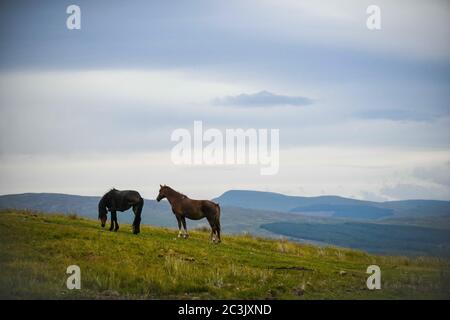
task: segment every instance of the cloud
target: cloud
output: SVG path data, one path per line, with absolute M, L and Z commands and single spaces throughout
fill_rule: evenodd
M 432 121 L 438 116 L 434 117 L 428 111 L 428 113 L 424 111 L 420 110 L 416 110 L 410 111 L 412 110 L 390 109 L 383 109 L 379 110 L 369 110 L 358 113 L 355 115 L 364 119 L 374 119 L 387 120 L 400 121 L 404 120 L 411 121 Z
M 65 7 L 48 0 L 32 5 L 25 1 L 15 1 L 3 6 L 0 12 L 2 48 L 1 67 L 97 68 L 134 67 L 183 67 L 224 64 L 230 69 L 230 63 L 248 75 L 248 69 L 258 63 L 260 76 L 266 73 L 268 68 L 279 70 L 279 65 L 284 64 L 290 69 L 299 70 L 296 75 L 303 74 L 305 65 L 317 66 L 314 61 L 319 57 L 324 56 L 319 66 L 323 66 L 328 81 L 330 75 L 342 69 L 349 73 L 348 65 L 357 63 L 355 57 L 338 54 L 332 50 L 344 47 L 351 51 L 397 56 L 404 61 L 412 58 L 427 59 L 438 59 L 448 62 L 448 22 L 449 2 L 444 0 L 436 1 L 407 0 L 399 1 L 380 0 L 376 3 L 383 9 L 383 32 L 370 32 L 365 25 L 367 2 L 358 0 L 347 1 L 343 4 L 332 0 L 323 1 L 261 0 L 239 1 L 193 1 L 188 5 L 183 2 L 174 5 L 170 2 L 137 0 L 131 5 L 124 5 L 122 1 L 108 0 L 108 14 L 105 15 L 105 1 L 81 1 L 82 12 L 88 14 L 86 28 L 79 32 L 70 32 L 61 21 Z M 378 63 L 368 62 L 363 64 L 363 70 L 368 70 L 373 81 L 373 70 L 384 71 Z M 312 54 L 305 52 L 312 47 L 320 49 Z M 335 58 L 342 66 L 330 65 L 329 58 L 333 65 Z
M 366 2 L 353 0 L 337 3 L 333 1 L 252 0 L 223 2 L 202 0 L 174 5 L 167 2 L 137 0 L 130 5 L 110 0 L 106 14 L 104 2 L 80 1 L 84 18 L 89 17 L 80 32 L 66 30 L 63 8 L 52 0 L 33 5 L 15 2 L 0 10 L 0 49 L 0 178 L 4 192 L 37 190 L 70 191 L 86 190 L 86 182 L 102 191 L 105 185 L 133 185 L 139 177 L 144 187 L 152 178 L 157 186 L 165 176 L 174 176 L 181 189 L 192 189 L 192 179 L 210 179 L 211 174 L 183 169 L 169 173 L 170 162 L 156 171 L 164 176 L 154 176 L 154 161 L 150 160 L 134 170 L 149 174 L 130 177 L 129 168 L 139 157 L 108 165 L 98 162 L 83 162 L 80 171 L 65 166 L 69 154 L 81 155 L 79 162 L 99 153 L 105 160 L 140 152 L 169 154 L 171 130 L 182 127 L 191 130 L 194 120 L 203 120 L 205 128 L 280 128 L 281 149 L 296 152 L 283 151 L 281 174 L 269 182 L 251 174 L 251 170 L 240 172 L 242 187 L 256 189 L 268 184 L 273 191 L 295 190 L 300 180 L 307 195 L 318 195 L 324 189 L 330 193 L 346 195 L 359 194 L 372 199 L 402 197 L 449 197 L 448 168 L 428 169 L 431 163 L 444 163 L 450 159 L 450 116 L 448 87 L 450 70 L 448 26 L 449 1 L 382 0 L 378 3 L 383 11 L 383 31 L 373 33 L 365 27 Z M 211 197 L 236 186 L 236 179 L 225 167 L 212 174 L 220 174 Z M 101 180 L 97 174 L 99 168 L 112 168 L 104 177 L 114 177 L 109 172 L 124 172 L 120 181 Z M 45 167 L 35 160 L 51 154 L 61 158 Z M 391 186 L 401 182 L 423 184 L 423 194 L 415 187 Z M 242 107 L 227 113 L 212 103 L 215 97 L 218 105 Z M 390 183 L 386 190 L 391 196 L 381 194 L 378 187 L 384 183 Z M 31 157 L 18 163 L 14 157 L 21 155 Z M 13 157 L 8 167 L 2 159 L 7 156 Z M 425 168 L 412 173 L 410 168 Z M 308 97 L 321 97 L 312 102 Z M 273 92 L 259 91 L 267 87 Z M 314 108 L 301 107 L 313 103 Z
M 177 128 L 192 128 L 193 120 L 203 120 L 205 128 L 218 128 L 222 130 L 241 127 L 266 128 L 280 128 L 282 134 L 280 143 L 282 148 L 337 145 L 350 147 L 369 146 L 373 149 L 381 147 L 384 155 L 393 146 L 400 152 L 396 159 L 406 153 L 405 147 L 414 147 L 425 152 L 430 147 L 445 150 L 449 149 L 450 118 L 441 118 L 433 122 L 405 122 L 352 118 L 355 111 L 344 103 L 347 95 L 337 96 L 320 92 L 320 101 L 314 101 L 314 107 L 296 107 L 284 108 L 281 113 L 279 108 L 241 108 L 233 112 L 226 112 L 210 103 L 212 97 L 231 95 L 237 92 L 257 92 L 260 87 L 276 87 L 277 83 L 268 83 L 264 86 L 243 81 L 221 81 L 192 70 L 139 70 L 114 69 L 110 70 L 24 71 L 0 72 L 0 154 L 26 154 L 102 152 L 165 150 L 171 148 L 170 133 Z M 294 87 L 281 87 L 279 92 L 293 92 Z M 318 95 L 319 91 L 307 90 L 312 97 Z M 437 160 L 441 163 L 449 160 L 447 156 Z M 422 167 L 423 163 L 416 163 L 414 167 Z M 406 158 L 404 163 L 411 163 Z M 380 158 L 374 154 L 375 160 Z
M 360 194 L 361 198 L 364 200 L 378 202 L 383 202 L 389 200 L 389 199 L 374 192 L 368 191 L 361 191 Z
M 227 96 L 222 98 L 218 98 L 214 100 L 214 104 L 219 105 L 229 106 L 246 107 L 264 107 L 287 106 L 304 106 L 312 104 L 314 102 L 310 99 L 305 97 L 299 96 L 290 96 L 274 94 L 270 92 L 264 90 L 257 93 L 251 94 L 245 94 L 245 93 L 234 96 Z
M 426 181 L 430 181 L 440 185 L 450 187 L 450 161 L 442 165 L 433 167 L 422 167 L 414 169 L 414 175 L 417 177 Z
M 414 184 L 401 183 L 396 185 L 386 186 L 381 189 L 381 193 L 391 198 L 400 200 L 413 199 L 432 199 L 449 200 L 449 188 L 445 188 L 432 186 L 425 186 Z

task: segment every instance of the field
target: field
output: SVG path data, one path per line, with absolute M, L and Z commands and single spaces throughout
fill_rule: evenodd
M 15 299 L 249 299 L 450 299 L 450 261 L 442 258 L 420 257 L 415 258 L 369 255 L 361 251 L 332 247 L 319 247 L 294 243 L 283 240 L 270 240 L 247 235 L 233 236 L 224 234 L 222 244 L 214 245 L 209 242 L 209 232 L 205 230 L 190 231 L 190 239 L 177 239 L 175 230 L 160 227 L 142 226 L 140 235 L 136 236 L 131 233 L 129 225 L 121 224 L 121 229 L 116 233 L 100 228 L 99 222 L 74 216 L 8 210 L 0 213 L 0 298 Z M 368 290 L 366 286 L 366 268 L 373 264 L 380 266 L 382 273 L 382 290 Z M 70 265 L 78 265 L 81 269 L 81 290 L 67 290 L 66 285 L 66 268 Z

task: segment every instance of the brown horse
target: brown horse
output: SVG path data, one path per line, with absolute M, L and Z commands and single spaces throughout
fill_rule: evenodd
M 157 198 L 158 202 L 165 198 L 168 200 L 177 219 L 179 230 L 178 237 L 182 237 L 187 238 L 188 236 L 185 217 L 194 220 L 199 220 L 206 217 L 211 227 L 211 241 L 215 242 L 216 240 L 221 243 L 220 234 L 220 208 L 218 204 L 208 200 L 194 200 L 189 198 L 185 195 L 180 193 L 165 185 L 164 186 L 160 185 L 159 194 Z M 182 224 L 184 229 L 184 235 L 181 230 Z M 214 239 L 216 235 L 218 239 Z

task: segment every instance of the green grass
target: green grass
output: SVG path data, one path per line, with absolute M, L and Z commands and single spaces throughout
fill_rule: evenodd
M 177 239 L 175 230 L 143 226 L 139 235 L 132 235 L 129 225 L 122 224 L 118 234 L 101 228 L 98 222 L 80 218 L 75 215 L 67 216 L 15 211 L 0 212 L 0 298 L 15 299 L 78 299 L 82 298 L 107 299 L 386 299 L 450 299 L 450 261 L 437 258 L 413 258 L 370 255 L 359 251 L 331 247 L 323 248 L 284 241 L 258 238 L 250 236 L 234 236 L 224 235 L 222 244 L 216 245 L 209 242 L 209 232 L 191 230 L 189 239 Z M 372 264 L 379 265 L 382 271 L 382 289 L 371 291 L 366 288 L 366 268 Z M 66 267 L 74 264 L 81 267 L 81 290 L 67 290 L 66 285 Z

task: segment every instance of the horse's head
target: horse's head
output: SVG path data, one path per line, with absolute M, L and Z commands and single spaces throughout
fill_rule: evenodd
M 102 199 L 99 203 L 98 208 L 98 217 L 101 223 L 101 226 L 104 227 L 107 221 L 107 210 L 106 205 L 103 197 Z
M 165 198 L 166 198 L 167 194 L 166 194 L 168 187 L 165 185 L 160 185 L 160 188 L 158 196 L 156 199 L 158 202 Z

